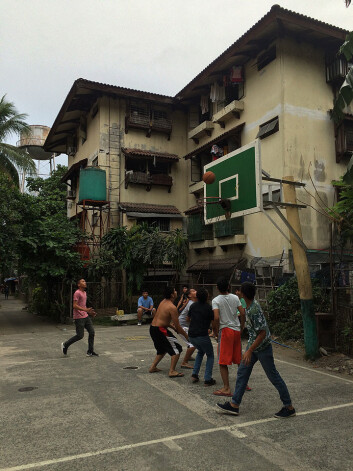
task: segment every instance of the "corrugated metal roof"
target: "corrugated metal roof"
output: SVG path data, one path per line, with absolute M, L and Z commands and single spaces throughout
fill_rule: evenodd
M 142 156 L 151 158 L 155 157 L 166 160 L 177 161 L 179 160 L 179 157 L 175 154 L 164 153 L 134 148 L 122 148 L 122 152 L 127 156 Z
M 197 214 L 202 212 L 203 208 L 204 207 L 200 205 L 196 205 L 191 207 L 185 211 L 184 212 L 185 215 Z
M 226 271 L 231 269 L 237 266 L 242 259 L 240 258 L 223 259 L 219 258 L 214 258 L 209 260 L 200 260 L 188 267 L 186 271 L 189 273 L 194 272 L 200 272 L 218 270 Z
M 140 203 L 120 202 L 119 207 L 124 211 L 128 211 L 146 213 L 169 214 L 176 214 L 181 215 L 180 211 L 174 206 L 170 205 L 162 205 L 152 204 Z

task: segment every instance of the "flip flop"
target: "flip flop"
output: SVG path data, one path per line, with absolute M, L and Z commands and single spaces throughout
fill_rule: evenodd
M 181 365 L 181 368 L 188 369 L 193 369 L 193 366 L 189 365 Z
M 185 375 L 183 373 L 179 373 L 176 375 L 169 375 L 169 378 L 173 378 L 182 377 Z
M 231 393 L 224 393 L 224 392 L 220 390 L 217 390 L 213 392 L 213 395 L 220 396 L 232 397 L 234 395 Z

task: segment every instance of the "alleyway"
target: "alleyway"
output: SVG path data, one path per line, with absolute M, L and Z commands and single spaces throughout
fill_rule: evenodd
M 55 329 L 56 323 L 44 317 L 40 317 L 29 313 L 24 302 L 11 296 L 6 301 L 2 293 L 0 300 L 0 336 L 5 335 L 28 333 L 31 333 Z

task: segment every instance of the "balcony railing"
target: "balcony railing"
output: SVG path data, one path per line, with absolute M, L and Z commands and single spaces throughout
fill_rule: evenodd
M 202 214 L 196 214 L 188 216 L 188 227 L 187 229 L 188 241 L 193 242 L 213 239 L 213 225 L 204 225 L 203 218 Z
M 125 188 L 128 188 L 129 183 L 145 185 L 146 187 L 146 191 L 150 191 L 152 186 L 164 186 L 168 187 L 168 192 L 170 192 L 173 184 L 173 179 L 170 175 L 162 174 L 155 174 L 151 175 L 143 172 L 135 172 L 131 173 L 126 173 L 125 180 Z
M 152 131 L 167 133 L 169 141 L 170 135 L 172 131 L 172 122 L 167 113 L 157 110 L 150 109 L 149 107 L 143 108 L 131 107 L 126 116 L 125 121 L 125 133 L 128 133 L 129 128 L 135 128 L 144 129 L 147 131 L 146 136 L 150 137 Z
M 244 234 L 244 217 L 240 217 L 238 218 L 229 219 L 227 220 L 218 222 L 214 224 L 214 231 L 215 237 L 219 238 L 224 237 Z

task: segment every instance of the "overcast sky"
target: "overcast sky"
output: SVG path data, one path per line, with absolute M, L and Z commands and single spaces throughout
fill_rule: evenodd
M 203 69 L 269 11 L 275 0 L 37 0 L 0 0 L 0 95 L 6 94 L 9 101 L 14 102 L 19 112 L 28 114 L 27 122 L 31 124 L 52 125 L 66 96 L 74 81 L 79 78 L 173 96 Z M 279 4 L 283 7 L 342 28 L 353 30 L 353 5 L 346 9 L 344 0 L 281 0 Z M 12 143 L 17 142 L 14 136 Z

